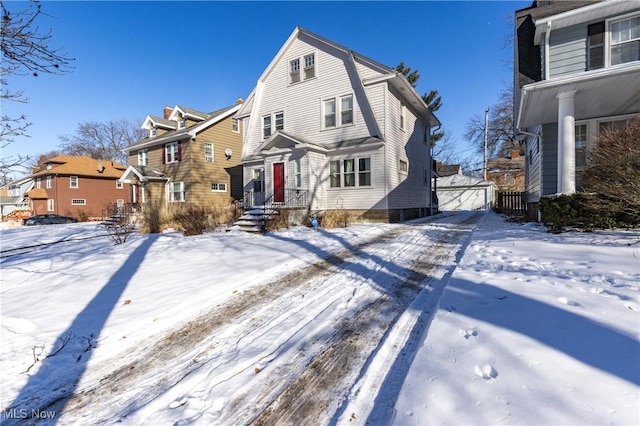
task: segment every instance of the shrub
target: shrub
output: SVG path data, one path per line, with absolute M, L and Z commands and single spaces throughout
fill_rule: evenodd
M 590 199 L 590 205 L 594 208 L 609 212 L 617 223 L 633 226 L 640 226 L 640 186 L 638 176 L 640 168 L 640 117 L 631 120 L 615 122 L 608 128 L 601 131 L 595 148 L 588 151 L 589 166 L 585 171 L 583 177 L 583 191 L 597 195 Z
M 80 222 L 84 222 L 88 221 L 88 215 L 85 211 L 81 211 L 78 213 L 77 220 Z
M 289 211 L 286 209 L 277 209 L 274 214 L 270 214 L 265 221 L 263 229 L 264 232 L 269 232 L 274 231 L 280 229 L 285 229 L 289 228 Z
M 606 229 L 614 227 L 625 227 L 634 226 L 627 215 L 619 212 L 607 210 L 602 208 L 602 204 L 601 195 L 597 194 L 581 193 L 577 193 L 570 195 L 563 195 L 541 198 L 539 205 L 543 223 L 553 232 L 561 232 L 568 227 L 578 228 L 582 230 L 589 231 L 596 229 Z
M 207 231 L 215 230 L 220 226 L 232 223 L 236 215 L 236 209 L 231 199 L 217 202 L 210 205 L 204 206 L 189 204 L 176 206 L 172 209 L 170 217 L 176 227 L 182 230 L 185 236 L 200 235 Z
M 323 227 L 329 229 L 343 227 L 348 227 L 350 217 L 348 211 L 341 209 L 336 210 L 328 210 L 323 213 L 319 218 L 319 224 Z
M 153 199 L 142 205 L 142 223 L 141 232 L 148 233 L 160 233 L 163 229 L 164 224 L 163 215 L 164 210 L 161 201 L 157 199 Z

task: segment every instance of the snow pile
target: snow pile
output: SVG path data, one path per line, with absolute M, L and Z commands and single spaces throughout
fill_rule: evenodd
M 332 231 L 295 228 L 262 236 L 234 232 L 185 237 L 176 232 L 154 235 L 134 235 L 125 245 L 115 246 L 95 223 L 2 229 L 0 348 L 0 406 L 7 424 L 25 417 L 54 417 L 61 423 L 185 424 L 227 424 L 239 419 L 237 410 L 278 409 L 273 392 L 293 389 L 332 349 L 340 335 L 350 348 L 377 347 L 371 352 L 358 352 L 362 366 L 340 377 L 352 380 L 323 390 L 316 385 L 318 398 L 332 398 L 320 423 L 367 424 L 640 424 L 640 299 L 640 231 L 550 234 L 537 224 L 512 225 L 493 213 L 484 214 L 474 231 L 460 231 L 461 224 L 472 223 L 475 214 L 463 211 L 409 224 L 363 224 Z M 422 291 L 414 294 L 397 285 L 421 275 L 409 274 L 417 258 L 431 274 Z M 64 407 L 63 416 L 55 403 L 35 414 L 30 411 L 50 398 L 40 390 L 81 394 Z M 378 303 L 386 309 L 370 319 L 371 332 L 364 334 L 345 328 Z M 405 309 L 396 320 L 390 305 Z

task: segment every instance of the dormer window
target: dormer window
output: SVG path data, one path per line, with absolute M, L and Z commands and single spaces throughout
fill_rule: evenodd
M 153 126 L 155 127 L 150 128 L 150 137 L 154 137 L 157 136 L 157 127 Z
M 178 129 L 182 129 L 186 128 L 186 118 L 182 117 L 178 124 Z
M 305 80 L 313 78 L 316 76 L 315 67 L 315 53 L 310 53 L 312 54 L 305 55 L 301 58 L 295 58 L 289 62 L 289 83 L 292 84 L 300 82 L 301 80 Z M 303 66 L 301 71 L 301 62 Z

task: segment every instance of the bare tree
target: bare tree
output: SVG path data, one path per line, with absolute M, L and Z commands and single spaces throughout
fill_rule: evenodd
M 640 223 L 640 181 L 638 177 L 640 173 L 640 149 L 637 144 L 640 139 L 640 117 L 626 122 L 622 121 L 608 129 L 603 130 L 598 138 L 597 146 L 588 152 L 589 165 L 583 174 L 583 190 L 588 193 L 597 194 L 590 200 L 596 209 L 626 216 L 633 223 Z
M 8 77 L 12 75 L 30 75 L 37 77 L 40 73 L 57 74 L 68 73 L 71 69 L 70 63 L 74 60 L 60 50 L 50 47 L 51 30 L 42 34 L 35 21 L 42 13 L 40 2 L 36 0 L 31 0 L 24 9 L 14 12 L 8 10 L 4 2 L 0 2 L 0 7 L 2 11 L 1 40 L 2 61 L 0 63 L 0 98 L 1 102 L 10 101 L 24 103 L 30 101 L 23 90 L 13 90 L 9 88 Z M 12 117 L 2 114 L 0 118 L 0 150 L 15 141 L 15 137 L 28 136 L 27 131 L 30 124 L 26 115 L 22 114 L 16 117 Z M 14 157 L 3 157 L 0 161 L 0 176 L 5 176 L 18 166 L 22 165 L 28 158 L 19 155 Z M 15 3 L 22 7 L 24 3 Z
M 104 123 L 96 122 L 85 122 L 79 124 L 75 134 L 60 136 L 61 143 L 60 150 L 70 155 L 85 155 L 95 159 L 115 161 L 124 164 L 128 163 L 128 158 L 123 149 L 143 138 L 147 134 L 144 130 L 140 128 L 139 124 L 127 119 L 122 119 L 115 121 L 109 121 Z
M 489 115 L 487 136 L 487 157 L 490 158 L 509 155 L 514 150 L 518 150 L 522 155 L 524 152 L 524 147 L 519 144 L 514 138 L 513 107 L 513 86 L 509 85 L 500 92 L 498 100 L 493 106 L 489 108 Z M 483 153 L 484 149 L 484 132 L 485 126 L 484 117 L 476 115 L 467 121 L 465 137 L 474 145 L 478 153 Z

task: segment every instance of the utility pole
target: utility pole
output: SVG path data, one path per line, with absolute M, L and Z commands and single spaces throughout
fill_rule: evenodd
M 485 112 L 484 134 L 484 138 L 483 161 L 483 179 L 487 181 L 487 154 L 488 132 L 488 122 L 489 108 L 487 108 Z

